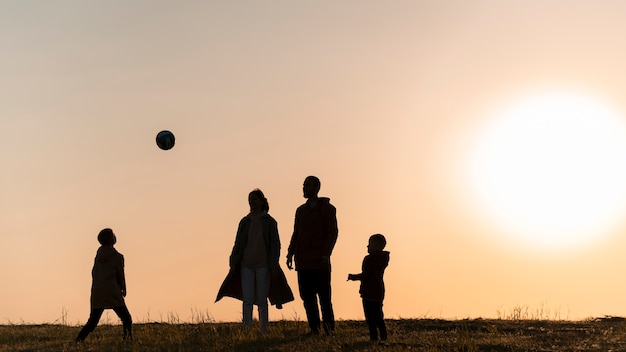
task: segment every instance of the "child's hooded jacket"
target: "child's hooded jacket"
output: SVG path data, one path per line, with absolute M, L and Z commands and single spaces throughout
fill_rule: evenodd
M 387 251 L 375 251 L 365 257 L 362 264 L 361 283 L 359 292 L 364 300 L 370 300 L 383 301 L 385 293 L 385 288 L 383 278 L 384 272 L 389 262 L 390 253 Z
M 91 308 L 102 308 L 107 309 L 124 306 L 125 304 L 123 294 L 126 288 L 124 269 L 124 257 L 112 246 L 101 246 L 98 250 L 95 258 L 92 273 Z

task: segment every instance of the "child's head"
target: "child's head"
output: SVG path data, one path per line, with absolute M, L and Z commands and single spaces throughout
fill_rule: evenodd
M 110 228 L 106 228 L 102 230 L 101 230 L 98 235 L 98 242 L 102 245 L 109 246 L 113 246 L 116 242 L 116 237 L 112 230 Z
M 386 245 L 386 241 L 385 237 L 381 234 L 375 234 L 371 236 L 370 235 L 369 242 L 367 247 L 368 249 L 368 253 L 370 253 L 376 251 L 382 251 Z

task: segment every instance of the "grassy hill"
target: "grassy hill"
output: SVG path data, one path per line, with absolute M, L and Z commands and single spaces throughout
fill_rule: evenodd
M 370 343 L 364 321 L 338 321 L 336 335 L 329 337 L 324 335 L 311 337 L 305 336 L 308 330 L 306 322 L 296 321 L 279 321 L 270 323 L 270 332 L 262 337 L 254 330 L 242 330 L 239 323 L 212 323 L 190 324 L 148 323 L 134 325 L 134 341 L 122 341 L 120 325 L 100 325 L 82 344 L 72 342 L 81 327 L 62 325 L 0 325 L 0 351 L 55 351 L 310 351 L 523 351 L 626 351 L 626 322 L 623 318 L 608 318 L 581 321 L 473 319 L 468 320 L 412 319 L 388 320 L 389 340 L 385 345 Z

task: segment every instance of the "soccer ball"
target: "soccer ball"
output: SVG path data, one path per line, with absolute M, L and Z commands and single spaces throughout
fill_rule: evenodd
M 172 132 L 171 132 L 167 130 L 163 130 L 158 133 L 156 137 L 156 142 L 159 148 L 163 150 L 168 150 L 174 147 L 175 143 L 175 137 Z

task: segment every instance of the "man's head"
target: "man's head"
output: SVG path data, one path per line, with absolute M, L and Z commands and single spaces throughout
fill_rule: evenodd
M 313 198 L 317 198 L 319 190 L 320 190 L 321 184 L 320 179 L 315 176 L 308 176 L 305 180 L 303 186 L 303 194 L 304 198 L 310 199 Z

